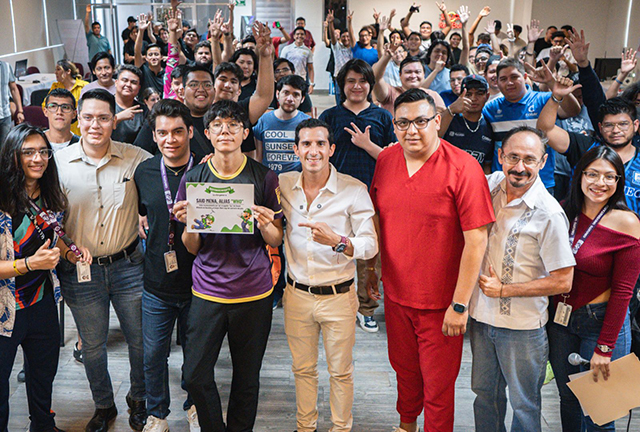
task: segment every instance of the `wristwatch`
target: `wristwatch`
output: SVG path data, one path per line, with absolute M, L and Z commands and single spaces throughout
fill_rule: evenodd
M 460 314 L 461 314 L 465 313 L 468 309 L 468 305 L 463 304 L 461 303 L 457 303 L 453 301 L 452 301 L 451 305 L 454 311 Z
M 597 344 L 597 348 L 603 353 L 608 353 L 612 351 L 614 350 L 610 347 L 606 345 L 601 344 Z
M 335 252 L 339 253 L 343 253 L 346 249 L 350 242 L 348 238 L 344 236 L 341 236 L 341 239 L 339 243 L 333 247 L 332 248 Z

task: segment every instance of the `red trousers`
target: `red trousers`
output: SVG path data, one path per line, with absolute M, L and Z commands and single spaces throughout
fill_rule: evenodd
M 385 315 L 388 339 L 388 348 L 390 362 L 397 375 L 398 391 L 397 409 L 403 423 L 414 423 L 424 408 L 424 432 L 453 432 L 455 402 L 455 383 L 460 368 L 463 344 L 463 336 L 453 337 L 443 336 L 442 325 L 446 310 L 424 310 L 403 306 L 385 297 Z

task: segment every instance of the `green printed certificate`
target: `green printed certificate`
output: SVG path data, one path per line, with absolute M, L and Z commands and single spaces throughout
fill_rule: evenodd
M 187 182 L 186 187 L 187 199 L 188 203 L 187 210 L 187 231 L 201 233 L 238 234 L 253 234 L 255 227 L 252 207 L 254 203 L 254 184 L 206 183 L 193 183 Z

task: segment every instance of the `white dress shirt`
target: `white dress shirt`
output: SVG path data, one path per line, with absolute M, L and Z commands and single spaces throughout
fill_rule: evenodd
M 124 143 L 111 141 L 107 154 L 96 164 L 84 152 L 81 141 L 58 151 L 54 155 L 62 188 L 67 196 L 69 204 L 65 220 L 65 230 L 73 241 L 88 248 L 92 256 L 97 257 L 114 254 L 121 251 L 134 241 L 138 235 L 138 195 L 133 179 L 134 172 L 139 163 L 151 157 L 149 153 L 139 147 Z
M 378 253 L 378 244 L 373 219 L 375 211 L 366 187 L 362 182 L 350 176 L 340 173 L 331 165 L 330 177 L 313 202 L 308 205 L 304 190 L 302 173 L 296 172 L 282 173 L 279 177 L 283 211 L 287 221 L 285 233 L 285 245 L 287 260 L 288 275 L 295 281 L 309 286 L 319 286 L 337 284 L 354 278 L 356 269 L 355 259 L 371 259 Z M 298 223 L 325 222 L 336 234 L 348 237 L 354 248 L 353 258 L 334 252 L 331 247 L 313 241 L 310 228 L 299 227 Z
M 569 241 L 569 223 L 563 210 L 557 201 L 548 193 L 539 177 L 522 197 L 507 203 L 506 182 L 504 172 L 500 171 L 487 176 L 491 193 L 496 222 L 490 225 L 488 244 L 482 267 L 482 274 L 490 275 L 489 266 L 492 265 L 497 277 L 504 283 L 522 283 L 549 276 L 549 272 L 576 265 Z M 497 327 L 519 330 L 538 329 L 545 325 L 548 319 L 548 296 L 527 297 L 495 298 L 486 297 L 477 283 L 470 302 L 470 316 L 478 321 Z

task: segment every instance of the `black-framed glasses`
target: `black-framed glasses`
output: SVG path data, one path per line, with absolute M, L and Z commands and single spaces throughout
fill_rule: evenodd
M 34 159 L 36 154 L 39 154 L 41 158 L 46 160 L 50 159 L 53 155 L 53 150 L 48 148 L 44 148 L 39 150 L 33 149 L 25 149 L 21 150 L 21 155 L 28 159 Z
M 393 122 L 397 129 L 401 131 L 407 131 L 412 123 L 416 129 L 424 129 L 428 126 L 429 122 L 435 118 L 437 114 L 432 115 L 434 116 L 428 117 L 419 117 L 412 120 L 404 119 L 403 118 L 394 120 Z
M 74 107 L 70 104 L 59 104 L 51 102 L 47 104 L 46 103 L 46 108 L 49 112 L 56 113 L 59 107 L 61 109 L 63 113 L 70 113 L 73 111 Z
M 191 81 L 186 86 L 195 91 L 200 87 L 201 87 L 206 90 L 211 90 L 214 86 L 212 82 L 208 81 L 201 81 L 203 82 L 197 81 Z

